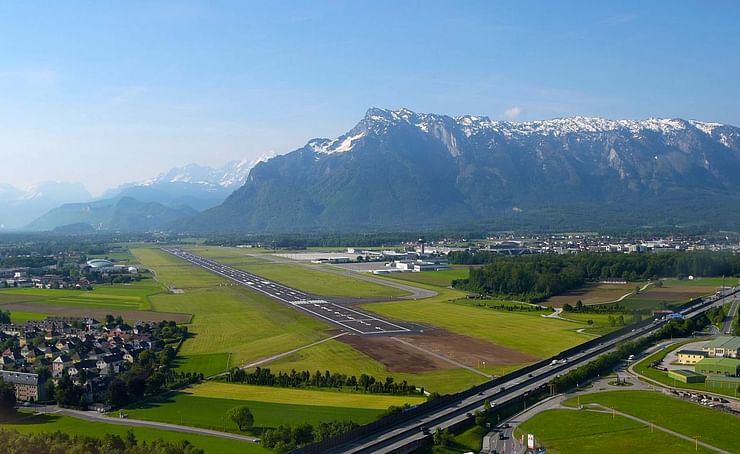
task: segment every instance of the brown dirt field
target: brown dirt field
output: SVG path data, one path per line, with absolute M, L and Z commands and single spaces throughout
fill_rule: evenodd
M 511 365 L 537 361 L 539 358 L 485 341 L 440 330 L 436 330 L 432 333 L 398 336 L 404 341 L 434 353 L 471 367 L 478 367 L 479 362 L 485 362 L 487 366 Z M 389 336 L 377 337 L 345 336 L 339 339 L 385 365 L 389 371 L 414 373 L 445 369 L 458 368 L 453 364 L 419 350 L 409 347 Z
M 651 287 L 649 291 L 643 292 L 634 297 L 641 300 L 651 300 L 662 301 L 664 300 L 670 302 L 674 301 L 683 302 L 687 302 L 689 299 L 707 295 L 714 293 L 715 287 L 668 288 L 657 288 Z
M 41 305 L 33 303 L 11 303 L 0 306 L 5 310 L 25 312 L 32 312 L 46 314 L 53 316 L 84 317 L 93 317 L 97 319 L 104 319 L 106 314 L 110 314 L 116 316 L 121 315 L 125 320 L 138 321 L 151 321 L 172 320 L 178 323 L 190 323 L 192 316 L 191 314 L 146 311 L 142 311 L 103 309 L 83 308 L 69 307 L 70 306 Z

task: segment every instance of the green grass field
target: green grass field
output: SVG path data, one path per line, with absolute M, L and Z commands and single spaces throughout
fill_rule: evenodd
M 258 401 L 263 402 L 300 405 L 319 405 L 332 407 L 353 408 L 384 410 L 391 406 L 400 406 L 407 403 L 412 404 L 423 403 L 426 399 L 421 396 L 400 396 L 373 394 L 357 393 L 344 391 L 285 388 L 208 381 L 190 388 L 186 392 L 191 395 L 199 397 L 240 400 Z
M 407 295 L 404 291 L 352 278 L 351 275 L 343 275 L 322 271 L 297 264 L 285 263 L 275 263 L 268 260 L 246 255 L 253 252 L 235 248 L 211 247 L 190 248 L 194 253 L 215 259 L 223 263 L 245 271 L 253 273 L 303 291 L 318 295 L 327 296 L 362 297 L 395 297 Z
M 193 335 L 183 345 L 180 351 L 184 358 L 183 366 L 184 370 L 195 370 L 194 366 L 203 366 L 208 369 L 204 373 L 219 373 L 216 366 L 224 354 L 231 354 L 231 365 L 234 366 L 263 358 L 314 342 L 327 336 L 326 331 L 330 326 L 259 294 L 237 286 L 228 285 L 224 279 L 177 258 L 153 249 L 134 249 L 133 254 L 145 265 L 156 270 L 160 281 L 185 290 L 183 294 L 160 294 L 150 297 L 154 310 L 193 313 L 193 318 L 188 331 Z M 202 355 L 223 354 L 219 357 L 211 356 L 207 358 Z
M 138 441 L 152 441 L 158 439 L 178 443 L 185 440 L 209 454 L 267 454 L 271 452 L 257 444 L 243 442 L 215 437 L 183 433 L 152 428 L 127 426 L 86 421 L 66 416 L 52 415 L 40 415 L 19 421 L 0 423 L 0 428 L 18 431 L 24 433 L 50 432 L 59 431 L 72 435 L 79 435 L 99 437 L 107 433 L 123 436 L 128 430 L 133 430 Z
M 363 308 L 389 318 L 419 322 L 440 327 L 459 334 L 475 337 L 539 357 L 546 357 L 588 340 L 590 336 L 575 331 L 588 325 L 541 317 L 538 313 L 505 312 L 442 301 L 437 297 L 426 300 L 364 304 Z
M 585 394 L 580 396 L 580 404 L 596 403 L 659 425 L 690 437 L 699 436 L 701 441 L 729 451 L 736 451 L 740 445 L 740 434 L 737 417 L 692 403 L 673 398 L 657 392 L 635 391 L 614 391 L 605 393 Z M 573 398 L 563 403 L 567 405 L 576 405 Z
M 121 310 L 129 311 L 136 310 L 151 310 L 150 297 L 163 291 L 160 285 L 149 279 L 128 285 L 121 284 L 109 285 L 96 285 L 92 291 L 63 289 L 12 288 L 0 290 L 0 304 L 15 303 L 22 303 L 38 305 L 38 312 L 43 314 L 43 305 L 65 306 L 98 309 Z
M 177 357 L 177 367 L 184 372 L 191 372 L 202 373 L 206 377 L 212 376 L 229 369 L 230 365 L 231 353 L 225 353 L 199 354 L 193 354 L 185 356 L 181 355 Z
M 256 429 L 253 433 L 258 435 L 261 429 L 277 427 L 282 424 L 296 424 L 307 423 L 314 424 L 336 420 L 349 420 L 362 424 L 370 422 L 378 418 L 383 410 L 313 405 L 303 405 L 245 400 L 202 397 L 184 393 L 180 393 L 160 402 L 147 402 L 136 408 L 126 408 L 130 418 L 149 420 L 233 432 L 238 432 L 238 427 L 226 417 L 228 410 L 238 406 L 247 406 L 254 416 Z M 281 393 L 276 388 L 273 393 Z
M 648 452 L 656 454 L 664 454 L 704 452 L 714 452 L 701 447 L 696 451 L 693 443 L 658 430 L 651 431 L 649 427 L 624 417 L 587 411 L 559 410 L 547 410 L 520 425 L 517 434 L 526 433 L 534 433 L 538 446 L 546 447 L 547 451 L 561 454 L 602 453 L 629 453 Z
M 564 318 L 578 322 L 587 324 L 588 320 L 592 320 L 593 324 L 586 328 L 585 332 L 593 334 L 602 335 L 617 330 L 623 327 L 618 325 L 611 326 L 609 319 L 609 315 L 617 319 L 621 314 L 624 318 L 627 324 L 631 321 L 632 315 L 628 313 L 612 313 L 608 314 L 602 313 L 586 313 L 564 312 L 560 314 Z
M 27 321 L 36 320 L 42 320 L 48 317 L 47 315 L 42 313 L 34 312 L 16 311 L 11 312 L 11 319 L 12 323 L 18 324 L 22 324 Z
M 449 270 L 428 272 L 410 273 L 398 273 L 389 275 L 391 278 L 410 282 L 419 283 L 443 287 L 448 287 L 452 285 L 452 281 L 458 279 L 466 279 L 469 275 L 469 268 L 456 266 Z

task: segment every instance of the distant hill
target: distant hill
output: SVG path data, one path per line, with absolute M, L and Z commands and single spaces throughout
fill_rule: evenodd
M 15 229 L 22 227 L 49 210 L 64 203 L 89 201 L 92 197 L 81 183 L 45 182 L 27 191 L 19 189 L 9 185 L 0 183 L 0 230 Z
M 293 232 L 363 230 L 423 230 L 444 226 L 484 226 L 500 228 L 573 229 L 597 229 L 651 225 L 740 225 L 740 173 L 740 129 L 727 125 L 680 119 L 617 120 L 577 117 L 527 122 L 494 121 L 480 116 L 454 117 L 401 110 L 370 109 L 354 129 L 335 139 L 314 139 L 302 148 L 255 165 L 244 184 L 221 204 L 176 227 L 191 232 Z
M 53 209 L 26 226 L 26 230 L 41 231 L 57 230 L 66 233 L 79 233 L 70 231 L 77 231 L 85 228 L 85 224 L 92 230 L 143 231 L 161 230 L 177 221 L 191 217 L 198 212 L 189 207 L 171 208 L 155 202 L 143 202 L 130 197 L 122 197 L 95 201 L 88 203 L 76 203 L 66 204 Z

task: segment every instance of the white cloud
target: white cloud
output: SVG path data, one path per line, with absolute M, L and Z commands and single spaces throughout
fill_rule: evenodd
M 522 109 L 518 106 L 513 106 L 505 111 L 504 114 L 507 119 L 512 120 L 516 119 L 522 113 Z

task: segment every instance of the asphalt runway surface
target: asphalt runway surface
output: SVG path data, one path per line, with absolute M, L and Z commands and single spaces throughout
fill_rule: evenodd
M 357 309 L 348 305 L 318 297 L 267 279 L 263 277 L 228 266 L 207 258 L 199 256 L 183 250 L 172 248 L 162 248 L 162 250 L 207 270 L 227 278 L 241 285 L 263 294 L 271 298 L 329 322 L 355 334 L 366 335 L 374 335 L 411 333 L 418 332 L 417 328 L 404 326 L 385 320 Z

